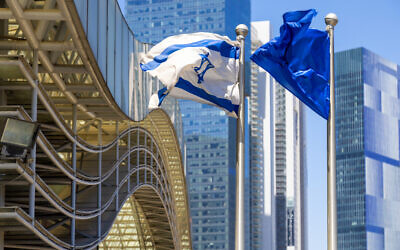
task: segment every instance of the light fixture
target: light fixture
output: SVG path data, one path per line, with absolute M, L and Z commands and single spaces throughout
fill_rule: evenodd
M 37 134 L 38 134 L 39 126 L 37 123 L 17 119 L 8 117 L 0 117 L 0 143 L 1 149 L 0 158 L 5 159 L 11 159 L 26 158 L 28 150 L 31 150 L 36 140 Z

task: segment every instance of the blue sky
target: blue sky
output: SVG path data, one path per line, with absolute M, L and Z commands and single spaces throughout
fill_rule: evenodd
M 282 14 L 287 11 L 315 8 L 318 12 L 311 27 L 325 29 L 324 17 L 327 13 L 332 12 L 336 13 L 339 19 L 339 23 L 335 28 L 335 50 L 339 51 L 359 47 L 364 47 L 393 62 L 400 64 L 400 1 L 396 0 L 333 0 L 329 1 L 323 0 L 282 0 L 278 1 L 252 0 L 252 21 L 271 20 L 274 36 L 278 35 L 280 26 L 282 22 Z M 307 118 L 306 138 L 308 171 L 308 237 L 310 250 L 322 250 L 327 249 L 326 244 L 327 240 L 326 233 L 326 121 L 309 109 L 306 114 Z

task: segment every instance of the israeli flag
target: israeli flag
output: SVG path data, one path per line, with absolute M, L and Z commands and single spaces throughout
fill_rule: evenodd
M 143 71 L 148 71 L 150 75 L 159 79 L 165 87 L 161 89 L 150 98 L 149 109 L 154 109 L 159 107 L 166 96 L 169 95 L 176 98 L 192 100 L 198 102 L 213 105 L 222 109 L 229 115 L 236 118 L 240 104 L 238 81 L 239 63 L 239 45 L 236 41 L 232 41 L 227 37 L 211 33 L 199 33 L 185 34 L 168 37 L 156 45 L 146 54 L 141 56 L 141 67 Z

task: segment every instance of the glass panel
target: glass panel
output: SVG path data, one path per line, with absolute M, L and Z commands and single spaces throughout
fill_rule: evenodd
M 107 79 L 107 27 L 107 15 L 108 15 L 107 10 L 107 6 L 108 2 L 107 0 L 103 0 L 98 2 L 98 35 L 98 64 L 103 75 L 104 79 Z
M 128 97 L 129 97 L 128 101 L 129 109 L 129 113 L 130 117 L 135 118 L 133 111 L 134 111 L 133 106 L 134 105 L 133 98 L 133 90 L 135 78 L 134 77 L 134 63 L 133 59 L 134 47 L 133 34 L 130 33 L 129 36 L 128 47 L 129 45 L 129 69 L 128 67 L 129 73 L 129 85 L 128 90 L 129 88 Z
M 92 49 L 92 51 L 96 59 L 99 57 L 97 57 L 98 43 L 98 35 L 97 37 L 98 29 L 98 1 L 91 1 L 87 4 L 89 4 L 88 13 L 88 31 L 87 35 L 89 43 Z
M 122 79 L 121 75 L 122 71 L 121 67 L 122 49 L 122 15 L 119 10 L 118 8 L 116 11 L 116 26 L 115 55 L 115 78 L 114 93 L 114 97 L 119 106 L 121 106 L 121 89 Z
M 128 114 L 129 108 L 128 110 L 129 86 L 129 73 L 128 69 L 129 65 L 129 49 L 128 45 L 129 39 L 129 32 L 128 27 L 125 22 L 123 22 L 122 43 L 122 52 L 123 50 L 122 59 L 122 77 L 121 98 L 122 98 L 121 103 L 121 107 L 124 111 L 124 112 Z
M 88 6 L 87 0 L 75 0 L 76 5 L 81 21 L 83 28 L 86 34 L 87 34 L 87 4 Z
M 134 40 L 134 52 L 135 50 L 134 57 L 134 61 L 135 73 L 134 71 L 136 81 L 132 84 L 134 84 L 133 93 L 134 97 L 134 101 L 135 119 L 139 120 L 140 115 L 140 111 L 139 111 L 141 108 L 139 97 L 139 83 L 141 76 L 141 72 L 137 69 L 138 61 L 139 45 L 140 45 L 138 41 L 136 40 Z
M 107 84 L 111 93 L 114 95 L 114 85 L 115 83 L 114 78 L 115 74 L 114 69 L 115 65 L 114 64 L 115 57 L 114 53 L 115 45 L 115 34 L 116 36 L 115 28 L 115 24 L 116 4 L 114 0 L 110 0 L 112 1 L 108 1 L 108 14 L 107 21 L 108 19 L 107 47 Z

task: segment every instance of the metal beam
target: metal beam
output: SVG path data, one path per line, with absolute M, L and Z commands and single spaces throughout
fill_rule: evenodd
M 40 206 L 36 205 L 35 208 L 35 209 L 39 211 L 43 211 L 55 213 L 59 213 L 59 211 L 57 209 L 48 207 Z M 25 204 L 18 203 L 14 202 L 6 202 L 6 206 L 17 206 L 23 208 L 29 208 L 29 205 Z
M 39 69 L 39 73 L 62 73 L 81 74 L 86 74 L 87 72 L 87 71 L 84 65 L 64 65 L 60 64 L 58 65 L 53 65 L 52 71 L 50 72 L 44 67 L 40 66 Z
M 20 5 L 19 1 L 6 0 L 7 4 L 12 11 L 23 32 L 29 43 L 33 49 L 39 49 L 40 42 L 37 38 L 33 28 L 32 23 L 28 20 L 24 19 L 22 6 Z M 68 91 L 64 91 L 65 96 L 73 103 L 77 105 L 79 109 L 88 113 L 93 119 L 96 116 L 92 113 L 87 111 L 87 108 L 83 105 L 78 103 L 78 101 L 75 95 Z M 48 69 L 48 72 L 53 72 L 53 65 L 49 59 L 48 55 L 43 51 L 39 50 L 38 52 L 41 63 Z M 59 74 L 51 73 L 50 76 L 53 80 L 60 88 L 60 89 L 65 90 L 65 83 Z
M 30 184 L 29 205 L 29 214 L 32 219 L 32 223 L 34 223 L 35 219 L 35 193 L 36 189 L 34 184 Z M 37 101 L 38 97 L 37 88 L 34 88 L 32 92 L 31 109 L 32 122 L 37 122 Z M 31 158 L 32 162 L 30 166 L 32 170 L 33 174 L 33 182 L 36 182 L 36 149 L 37 145 L 35 140 L 34 143 L 33 147 L 31 151 Z M 38 55 L 37 50 L 33 50 L 33 71 L 35 79 L 35 84 L 37 87 L 38 83 Z
M 32 88 L 29 82 L 23 81 L 7 81 L 3 82 L 0 82 L 0 91 L 5 90 L 31 90 Z M 66 90 L 72 92 L 92 92 L 97 91 L 97 90 L 94 85 L 90 84 L 67 84 L 65 87 Z M 46 90 L 51 91 L 60 91 L 59 87 L 56 85 L 52 83 L 42 83 Z M 96 109 L 92 111 L 105 111 L 103 110 L 96 110 Z M 4 99 L 0 95 L 0 100 Z M 68 110 L 70 110 L 70 107 L 68 107 Z M 111 113 L 111 109 L 109 107 L 110 111 Z M 103 109 L 105 108 L 100 108 Z
M 76 234 L 75 235 L 76 227 L 76 217 L 75 219 L 76 211 L 76 195 L 77 187 L 76 180 L 73 180 L 71 184 L 71 198 L 72 196 L 71 202 L 71 206 L 73 210 L 74 216 L 71 220 L 71 230 L 70 228 L 71 233 L 70 238 L 71 236 L 71 244 L 74 248 L 75 244 L 75 240 Z M 74 174 L 75 179 L 76 177 L 76 172 L 77 174 L 76 166 L 77 156 L 76 158 L 77 151 L 76 142 L 72 142 L 72 166 Z M 73 118 L 72 125 L 73 135 L 76 140 L 77 138 L 77 106 L 73 104 Z
M 106 105 L 103 98 L 99 97 L 85 97 L 83 98 L 78 98 L 78 103 L 86 105 Z M 53 97 L 52 99 L 55 104 L 73 104 L 65 97 Z
M 51 250 L 54 248 L 48 248 L 40 246 L 41 247 L 30 245 L 25 245 L 15 244 L 11 244 L 7 243 L 6 246 L 7 248 L 20 249 L 28 249 L 37 250 L 35 249 L 40 250 Z M 16 242 L 12 242 L 15 243 L 21 243 L 21 241 L 14 241 Z
M 67 223 L 70 218 L 65 218 L 61 220 L 52 225 L 47 228 L 45 229 L 49 231 L 50 231 L 66 223 Z
M 39 45 L 39 50 L 52 51 L 65 51 L 76 50 L 72 41 L 59 41 L 61 42 L 53 41 L 41 41 Z M 29 50 L 31 49 L 27 40 L 0 40 L 0 50 Z
M 102 206 L 102 184 L 98 185 L 97 203 L 97 207 L 101 210 Z M 102 120 L 99 120 L 97 125 L 98 127 L 98 145 L 103 145 L 102 134 Z M 102 152 L 100 151 L 98 155 L 98 175 L 101 182 L 102 176 Z M 100 241 L 101 238 L 101 229 L 102 217 L 101 215 L 97 217 L 97 236 Z
M 60 21 L 65 20 L 65 17 L 63 16 L 61 11 L 57 9 L 45 9 L 47 10 L 41 9 L 27 9 L 29 10 L 24 10 L 22 13 L 23 18 L 29 20 L 51 20 Z M 12 12 L 9 8 L 0 8 L 0 19 L 13 19 L 15 18 Z

